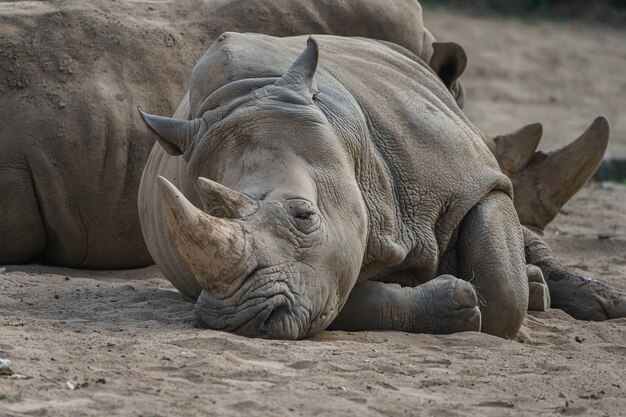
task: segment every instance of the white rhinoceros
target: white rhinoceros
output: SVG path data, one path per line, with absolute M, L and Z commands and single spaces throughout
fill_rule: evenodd
M 166 276 L 182 292 L 198 299 L 194 313 L 201 326 L 254 336 L 299 339 L 328 327 L 349 330 L 393 329 L 414 332 L 451 332 L 481 329 L 504 338 L 517 335 L 529 303 L 529 277 L 544 308 L 547 294 L 539 268 L 526 267 L 523 230 L 513 205 L 512 186 L 483 140 L 481 133 L 469 122 L 440 78 L 425 62 L 388 45 L 368 39 L 315 36 L 299 56 L 305 37 L 277 38 L 256 34 L 223 33 L 203 56 L 194 69 L 189 93 L 173 118 L 140 113 L 158 138 L 142 177 L 139 198 L 140 221 L 149 251 Z M 541 239 L 527 231 L 528 257 L 532 257 Z

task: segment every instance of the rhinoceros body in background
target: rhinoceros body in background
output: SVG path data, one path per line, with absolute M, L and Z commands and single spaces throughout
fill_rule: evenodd
M 153 143 L 133 109 L 137 102 L 166 114 L 171 114 L 173 105 L 183 96 L 193 64 L 217 35 L 227 30 L 261 32 L 279 36 L 314 33 L 367 36 L 395 42 L 427 59 L 432 41 L 423 26 L 420 5 L 414 0 L 386 2 L 367 0 L 322 0 L 313 2 L 287 0 L 201 1 L 141 3 L 128 1 L 79 1 L 0 4 L 0 68 L 3 75 L 0 84 L 0 153 L 3 157 L 0 172 L 0 264 L 40 261 L 50 264 L 88 268 L 130 268 L 153 263 L 142 239 L 136 206 L 136 197 L 141 174 Z
M 419 2 L 412 0 L 343 0 L 297 1 L 293 0 L 195 1 L 185 2 L 167 1 L 148 4 L 135 2 L 81 1 L 0 4 L 0 68 L 6 76 L 0 87 L 1 114 L 0 149 L 4 161 L 0 176 L 0 264 L 39 261 L 49 264 L 88 268 L 128 268 L 146 265 L 152 262 L 141 235 L 136 207 L 136 195 L 141 174 L 152 144 L 131 110 L 137 102 L 163 114 L 171 114 L 173 104 L 183 96 L 190 69 L 207 44 L 224 31 L 260 32 L 278 36 L 318 33 L 369 37 L 391 42 L 405 48 L 434 67 L 462 105 L 463 91 L 457 79 L 464 67 L 464 56 L 459 57 L 458 49 L 434 51 L 432 35 L 424 28 Z M 608 135 L 586 135 L 576 149 L 547 158 L 534 152 L 538 139 L 536 127 L 495 139 L 484 137 L 505 172 L 513 178 L 517 197 L 515 203 L 522 221 L 540 231 L 590 176 L 602 157 Z M 552 166 L 569 157 L 571 172 L 555 172 Z
M 527 266 L 525 257 L 535 256 L 542 240 L 521 227 L 513 206 L 511 181 L 502 173 L 478 130 L 468 121 L 440 79 L 426 64 L 377 41 L 316 35 L 323 55 L 318 65 L 317 43 L 310 38 L 306 50 L 297 56 L 305 37 L 274 38 L 263 35 L 229 33 L 221 35 L 195 66 L 189 93 L 173 119 L 141 113 L 148 126 L 159 136 L 142 177 L 139 204 L 143 233 L 153 258 L 171 282 L 182 292 L 198 299 L 195 312 L 199 325 L 254 336 L 298 339 L 328 327 L 349 330 L 393 329 L 417 332 L 449 332 L 481 329 L 498 336 L 515 337 L 529 304 L 528 280 L 542 272 Z M 470 279 L 483 301 L 480 310 Z

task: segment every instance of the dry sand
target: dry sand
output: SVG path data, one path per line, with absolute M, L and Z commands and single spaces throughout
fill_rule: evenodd
M 437 336 L 384 332 L 349 333 L 325 332 L 311 340 L 292 342 L 253 340 L 225 333 L 195 329 L 192 325 L 192 303 L 176 292 L 154 267 L 141 270 L 96 272 L 34 266 L 0 267 L 0 357 L 12 360 L 12 370 L 26 379 L 0 377 L 0 416 L 223 416 L 227 415 L 416 416 L 532 416 L 545 415 L 626 416 L 626 319 L 597 323 L 576 321 L 558 310 L 529 314 L 517 342 L 476 333 Z M 626 121 L 625 32 L 546 23 L 536 24 L 427 12 L 426 22 L 441 38 L 461 40 L 468 50 L 472 62 L 465 81 L 469 97 L 467 111 L 479 127 L 492 134 L 526 122 L 545 121 L 547 130 L 544 146 L 549 149 L 575 136 L 596 114 L 605 113 L 612 118 L 614 133 L 611 151 L 617 154 L 626 148 Z M 626 289 L 626 186 L 606 185 L 584 189 L 547 230 L 547 237 L 558 257 L 567 265 Z
M 13 371 L 30 379 L 0 378 L 0 391 L 6 398 L 0 401 L 0 415 L 15 416 L 21 415 L 222 416 L 226 415 L 431 416 L 517 416 L 562 415 L 608 416 L 626 415 L 626 319 L 597 323 L 576 321 L 558 310 L 528 315 L 518 341 L 509 341 L 483 334 L 469 333 L 448 336 L 414 335 L 395 332 L 325 332 L 311 340 L 292 342 L 255 340 L 219 332 L 195 329 L 192 325 L 192 302 L 181 297 L 154 267 L 133 271 L 95 272 L 36 266 L 6 267 L 0 271 L 0 357 L 13 360 Z M 586 189 L 565 208 L 571 214 L 559 216 L 547 235 L 563 262 L 626 289 L 626 186 L 606 185 Z M 66 380 L 79 386 L 74 392 L 67 387 Z

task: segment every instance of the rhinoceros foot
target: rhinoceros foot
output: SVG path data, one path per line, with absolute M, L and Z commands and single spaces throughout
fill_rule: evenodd
M 551 307 L 561 309 L 575 318 L 580 320 L 599 321 L 620 318 L 626 318 L 626 291 L 613 287 L 596 279 L 578 274 L 566 268 L 557 261 L 549 247 L 541 237 L 528 229 L 524 229 L 525 253 L 529 269 L 534 265 L 540 268 L 549 288 Z
M 551 298 L 549 288 L 543 276 L 543 274 L 540 268 L 534 265 L 527 265 L 526 269 L 529 283 L 529 300 L 528 311 L 547 311 L 551 305 Z
M 416 287 L 402 287 L 398 284 L 374 281 L 366 281 L 359 284 L 354 288 L 339 315 L 330 326 L 331 330 L 357 331 L 380 330 L 394 330 L 417 333 L 445 334 L 468 331 L 480 331 L 482 318 L 477 295 L 472 284 L 449 275 L 443 275 Z
M 552 307 L 561 309 L 575 318 L 580 320 L 599 321 L 620 318 L 626 318 L 626 291 L 612 287 L 603 282 L 587 276 L 577 275 L 565 270 L 552 274 L 550 289 L 553 301 Z
M 473 285 L 465 281 L 449 275 L 443 275 L 418 287 L 426 297 L 431 297 L 435 304 L 429 307 L 432 312 L 432 317 L 442 317 L 438 320 L 432 320 L 433 327 L 427 333 L 434 333 L 445 334 L 468 331 L 475 331 L 479 332 L 481 329 L 481 314 L 478 306 L 479 300 Z

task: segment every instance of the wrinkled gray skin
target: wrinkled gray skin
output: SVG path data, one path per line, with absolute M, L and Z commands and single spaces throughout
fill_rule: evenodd
M 154 148 L 142 177 L 139 200 L 142 229 L 152 255 L 171 282 L 185 294 L 199 298 L 194 312 L 200 325 L 252 336 L 299 339 L 328 327 L 349 330 L 392 329 L 415 332 L 448 332 L 480 330 L 503 337 L 515 337 L 530 303 L 522 230 L 513 206 L 511 184 L 484 143 L 479 131 L 469 122 L 437 75 L 423 62 L 413 60 L 377 42 L 362 39 L 316 36 L 321 55 L 319 66 L 316 42 L 309 40 L 306 50 L 298 57 L 306 37 L 274 38 L 262 35 L 229 33 L 222 35 L 199 61 L 192 76 L 188 108 L 184 102 L 176 114 L 187 122 L 141 113 L 149 127 L 159 135 L 160 146 Z

